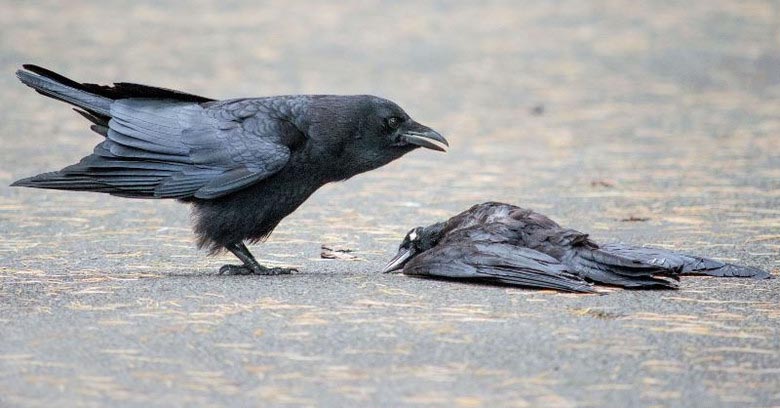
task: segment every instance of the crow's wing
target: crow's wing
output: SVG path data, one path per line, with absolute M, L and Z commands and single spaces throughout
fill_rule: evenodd
M 468 240 L 448 240 L 417 256 L 407 263 L 403 270 L 404 274 L 451 278 L 500 283 L 573 292 L 595 292 L 591 285 L 571 272 L 556 259 L 534 250 L 505 243 L 472 241 Z
M 702 275 L 721 277 L 746 277 L 758 279 L 765 279 L 771 277 L 768 272 L 755 268 L 726 263 L 711 259 L 684 254 L 657 248 L 632 246 L 618 243 L 614 243 L 601 246 L 601 251 L 648 265 L 654 265 L 669 268 L 679 269 L 681 274 Z
M 93 129 L 106 136 L 106 140 L 96 146 L 93 154 L 86 157 L 76 164 L 57 172 L 47 173 L 20 181 L 14 184 L 32 187 L 106 192 L 114 195 L 142 198 L 186 198 L 213 199 L 235 192 L 274 174 L 284 167 L 290 158 L 291 140 L 298 144 L 305 137 L 289 117 L 302 101 L 294 97 L 272 98 L 248 99 L 201 103 L 150 98 L 122 99 L 110 102 L 110 119 L 105 126 L 98 124 Z
M 577 246 L 573 248 L 568 248 L 562 258 L 562 262 L 582 277 L 593 282 L 635 289 L 650 288 L 678 288 L 677 282 L 681 271 L 678 266 L 653 264 L 646 259 L 636 258 L 635 254 L 625 253 L 616 253 L 603 248 L 595 248 L 588 246 Z

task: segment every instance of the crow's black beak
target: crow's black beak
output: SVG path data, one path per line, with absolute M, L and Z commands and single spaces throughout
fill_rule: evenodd
M 402 269 L 407 260 L 412 257 L 413 253 L 412 249 L 408 248 L 400 248 L 397 254 L 389 261 L 387 265 L 383 268 L 382 273 L 388 273 L 397 270 Z
M 402 130 L 400 136 L 400 140 L 407 143 L 434 150 L 446 152 L 446 149 L 449 145 L 446 139 L 437 132 L 425 126 L 415 122 L 414 122 L 406 130 Z

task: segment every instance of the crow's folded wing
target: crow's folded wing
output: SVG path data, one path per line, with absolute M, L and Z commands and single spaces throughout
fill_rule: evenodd
M 618 253 L 612 252 L 607 248 L 595 248 L 588 246 L 580 246 L 568 249 L 561 261 L 581 277 L 593 282 L 635 289 L 650 288 L 677 288 L 681 271 L 678 266 L 654 264 L 646 259 L 639 258 L 629 253 Z
M 527 248 L 514 246 L 506 243 L 465 241 L 452 240 L 441 244 L 417 256 L 407 263 L 403 270 L 405 274 L 474 280 L 574 292 L 596 292 L 590 284 L 569 271 L 555 259 L 544 254 Z
M 299 141 L 305 137 L 286 116 L 291 112 L 283 109 L 297 102 L 292 98 L 281 103 L 270 99 L 250 99 L 200 103 L 162 99 L 119 99 L 110 104 L 110 119 L 105 125 L 97 124 L 94 129 L 105 136 L 106 140 L 96 146 L 93 154 L 58 172 L 47 173 L 28 179 L 21 180 L 16 184 L 44 188 L 99 191 L 121 196 L 144 198 L 188 198 L 213 199 L 235 192 L 274 174 L 284 167 L 290 158 L 290 140 Z

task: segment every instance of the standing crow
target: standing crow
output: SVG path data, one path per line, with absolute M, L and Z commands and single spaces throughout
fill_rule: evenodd
M 404 274 L 452 278 L 463 278 L 577 292 L 593 292 L 588 281 L 630 288 L 650 288 L 654 287 L 677 288 L 678 275 L 705 275 L 721 277 L 748 277 L 762 279 L 771 277 L 766 271 L 660 249 L 615 244 L 599 245 L 589 239 L 587 234 L 562 227 L 544 215 L 509 204 L 490 202 L 474 206 L 444 222 L 412 229 L 405 237 L 396 256 L 385 266 L 384 273 L 403 268 Z
M 268 236 L 282 219 L 291 213 L 323 184 L 346 179 L 384 165 L 419 147 L 445 151 L 448 142 L 435 131 L 414 121 L 395 102 L 372 96 L 304 95 L 233 99 L 220 101 L 167 89 L 129 83 L 116 83 L 112 86 L 78 83 L 39 66 L 25 65 L 16 74 L 22 82 L 44 95 L 76 106 L 76 111 L 93 123 L 91 129 L 105 137 L 91 155 L 64 169 L 17 181 L 12 185 L 38 188 L 101 192 L 129 198 L 175 199 L 193 204 L 195 230 L 200 248 L 208 248 L 211 254 L 227 249 L 242 261 L 243 265 L 224 265 L 219 273 L 272 275 L 291 272 L 287 269 L 262 267 L 245 246 L 244 241 L 256 242 Z

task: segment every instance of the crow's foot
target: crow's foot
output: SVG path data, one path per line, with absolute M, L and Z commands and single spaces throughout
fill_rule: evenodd
M 250 274 L 271 276 L 272 275 L 290 274 L 293 272 L 297 272 L 298 270 L 294 268 L 280 268 L 278 267 L 270 268 L 259 266 L 252 268 L 245 265 L 232 265 L 228 264 L 221 267 L 219 271 L 220 275 L 224 274 L 231 275 L 250 275 Z

